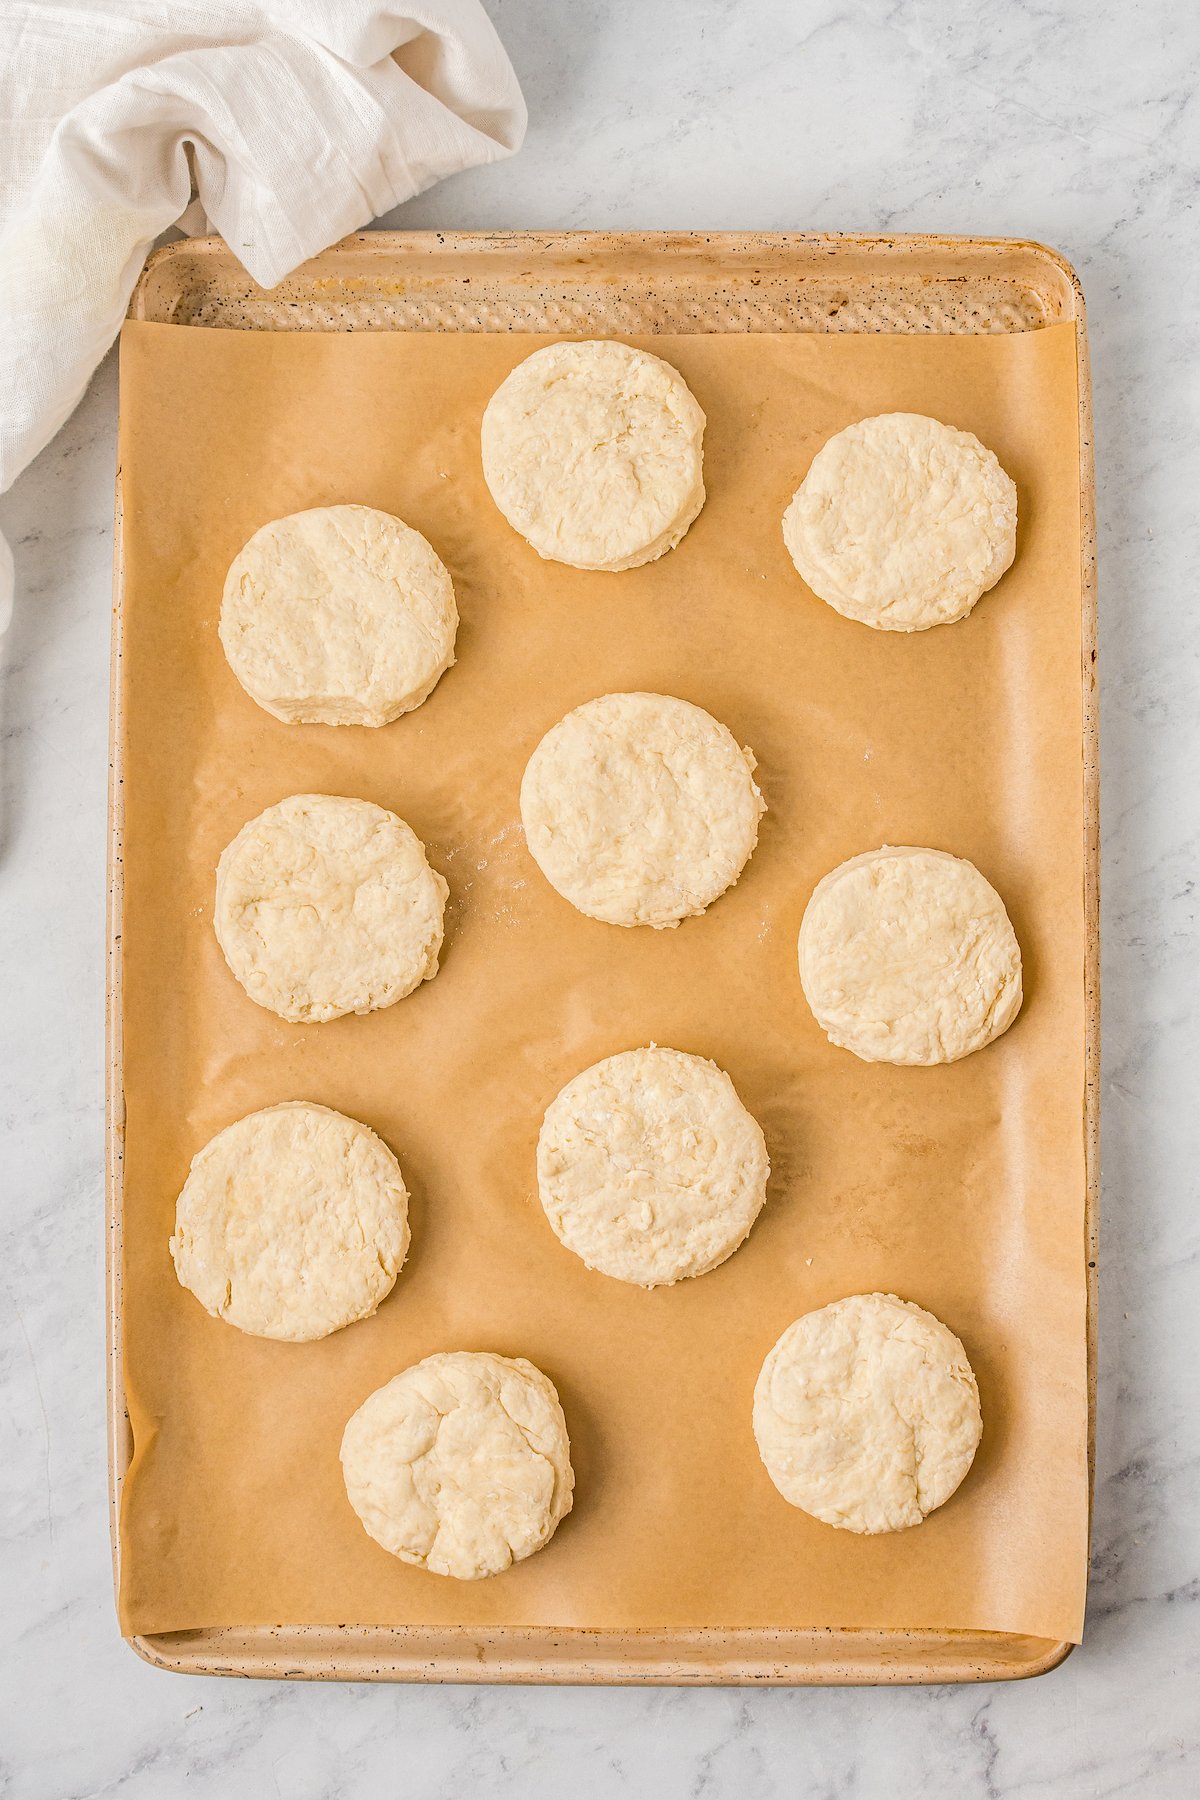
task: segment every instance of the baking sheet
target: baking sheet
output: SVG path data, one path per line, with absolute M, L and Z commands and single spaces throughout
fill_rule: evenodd
M 1083 856 L 1077 402 L 1073 327 L 981 338 L 657 336 L 646 344 L 681 368 L 707 412 L 708 505 L 680 548 L 650 568 L 611 578 L 543 564 L 495 515 L 478 470 L 477 419 L 497 381 L 543 338 L 506 336 L 256 334 L 134 323 L 123 338 L 121 460 L 125 501 L 124 1372 L 135 1448 L 122 1495 L 120 1616 L 127 1633 L 255 1623 L 938 1627 L 1079 1637 L 1087 1534 L 1083 1116 Z M 524 760 L 547 726 L 582 699 L 619 687 L 662 689 L 704 704 L 755 749 L 770 811 L 743 881 L 708 914 L 673 933 L 624 932 L 582 919 L 548 889 L 523 849 L 515 797 Z M 209 1318 L 175 1282 L 165 1244 L 188 1160 L 213 1131 L 252 1108 L 289 1097 L 314 1097 L 366 1120 L 395 1147 L 414 1195 L 411 1260 L 377 1318 L 315 1346 L 258 1343 Z M 735 1259 L 703 1280 L 648 1295 L 593 1276 L 556 1243 L 535 1202 L 532 1153 L 542 1109 L 564 1080 L 598 1056 L 651 1039 L 715 1057 L 765 1127 L 775 1169 L 767 1209 Z M 843 1293 L 891 1287 L 941 1315 L 964 1340 L 981 1382 L 985 1443 L 960 1494 L 917 1531 L 872 1541 L 830 1531 L 783 1504 L 756 1459 L 749 1400 L 761 1358 L 790 1319 Z M 462 614 L 458 664 L 419 712 L 380 732 L 278 725 L 243 696 L 224 664 L 214 630 L 224 568 L 259 523 L 299 507 L 344 499 L 384 506 L 423 529 L 452 569 Z M 443 973 L 414 997 L 370 1018 L 292 1028 L 250 1003 L 225 969 L 211 931 L 212 870 L 221 846 L 262 805 L 302 789 L 363 794 L 409 819 L 453 889 Z M 344 1419 L 375 1385 L 422 1354 L 457 1346 L 527 1354 L 557 1381 L 572 1432 L 577 1506 L 547 1551 L 497 1580 L 463 1588 L 393 1562 L 361 1533 L 342 1491 L 336 1452 Z M 825 1044 L 794 975 L 795 929 L 814 882 L 841 858 L 885 841 L 930 843 L 972 857 L 1004 894 L 1024 949 L 1027 1004 L 1013 1031 L 984 1053 L 941 1071 L 871 1068 Z M 911 638 L 866 632 L 813 600 L 790 568 L 778 529 L 783 506 L 822 440 L 854 417 L 908 407 L 978 431 L 1016 478 L 1022 504 L 1018 564 L 964 624 Z

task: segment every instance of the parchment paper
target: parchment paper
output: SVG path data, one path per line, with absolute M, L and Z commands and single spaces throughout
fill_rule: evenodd
M 681 369 L 707 413 L 707 505 L 679 548 L 648 568 L 613 576 L 543 563 L 498 516 L 479 470 L 479 415 L 496 384 L 543 339 L 513 335 L 257 333 L 131 323 L 122 336 L 121 429 L 125 564 L 124 1357 L 134 1448 L 121 1511 L 121 1620 L 126 1633 L 259 1623 L 955 1627 L 1079 1637 L 1087 1538 L 1083 1104 L 1084 949 L 1077 402 L 1073 327 L 992 337 L 689 335 L 642 340 Z M 291 1097 L 319 1100 L 370 1123 L 396 1151 L 413 1194 L 411 1258 L 379 1315 L 312 1346 L 260 1342 L 210 1318 L 176 1282 L 166 1245 L 189 1159 L 217 1129 L 252 1109 Z M 582 700 L 616 689 L 660 690 L 702 704 L 754 749 L 768 809 L 757 850 L 736 889 L 678 931 L 623 930 L 584 919 L 549 888 L 526 852 L 517 813 L 520 771 L 545 729 Z M 715 1058 L 765 1129 L 773 1167 L 768 1204 L 745 1245 L 719 1272 L 650 1294 L 591 1273 L 555 1240 L 535 1198 L 534 1145 L 543 1109 L 565 1081 L 598 1057 L 652 1040 Z M 918 1301 L 961 1335 L 979 1378 L 986 1432 L 961 1491 L 919 1529 L 869 1540 L 831 1529 L 785 1504 L 760 1466 L 751 1431 L 751 1391 L 764 1354 L 795 1316 L 845 1294 L 882 1288 Z M 424 532 L 452 570 L 462 616 L 457 664 L 418 712 L 380 731 L 277 724 L 243 693 L 225 664 L 215 629 L 225 568 L 254 528 L 296 508 L 352 500 L 391 510 Z M 366 796 L 409 820 L 452 887 L 442 973 L 391 1010 L 313 1027 L 287 1025 L 251 1002 L 226 970 L 212 931 L 213 869 L 222 846 L 258 810 L 296 790 Z M 577 1474 L 576 1507 L 547 1550 L 497 1579 L 463 1585 L 400 1565 L 367 1538 L 345 1500 L 337 1454 L 344 1421 L 372 1389 L 426 1353 L 462 1347 L 528 1356 L 554 1379 L 565 1406 Z M 807 1010 L 796 973 L 796 931 L 813 884 L 840 860 L 884 843 L 930 845 L 972 858 L 1004 896 L 1024 952 L 1026 1005 L 1012 1031 L 982 1053 L 937 1071 L 867 1065 L 828 1044 Z M 912 636 L 874 633 L 816 602 L 790 566 L 779 530 L 785 504 L 826 436 L 860 416 L 914 409 L 974 431 L 1001 456 L 1021 495 L 1018 562 L 966 622 Z

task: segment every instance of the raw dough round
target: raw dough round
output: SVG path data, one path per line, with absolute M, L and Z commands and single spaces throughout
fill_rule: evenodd
M 341 505 L 310 509 L 270 522 L 257 530 L 232 563 L 224 587 L 219 630 L 228 661 L 241 685 L 260 706 L 284 722 L 381 726 L 421 704 L 453 661 L 458 618 L 451 576 L 424 537 L 394 516 L 367 506 Z
M 404 821 L 382 807 L 363 800 L 301 793 L 270 807 L 243 827 L 219 858 L 213 926 L 229 967 L 252 999 L 291 1022 L 316 1022 L 390 1006 L 437 973 L 448 886 L 427 862 L 423 845 Z
M 455 1352 L 429 1356 L 376 1390 L 348 1421 L 340 1448 L 348 1499 L 371 1538 L 402 1561 L 464 1581 L 496 1574 L 543 1548 L 571 1508 L 574 1482 L 566 1424 L 553 1383 L 528 1361 L 487 1353 Z
M 880 1534 L 916 1525 L 954 1493 L 970 1467 L 983 1431 L 977 1385 L 961 1342 L 930 1313 L 891 1294 L 854 1295 L 801 1317 L 785 1331 L 765 1360 L 754 1393 L 753 1427 L 760 1454 L 773 1483 L 788 1502 L 828 1524 L 862 1534 Z
M 762 1130 L 742 1104 L 728 1075 L 709 1060 L 654 1045 L 611 1056 L 585 1070 L 566 1085 L 546 1111 L 536 1152 L 540 1201 L 558 1238 L 592 1270 L 649 1288 L 704 1274 L 726 1260 L 746 1238 L 765 1200 L 769 1163 Z
M 862 420 L 837 433 L 819 450 L 785 514 L 782 533 L 797 570 L 815 594 L 845 616 L 879 629 L 910 632 L 960 620 L 1012 565 L 1016 546 L 1017 492 L 993 453 L 971 434 L 918 414 L 892 413 Z
M 909 847 L 886 847 L 843 862 L 817 885 L 805 911 L 799 935 L 800 978 L 811 1010 L 831 1041 L 867 1061 L 926 1066 L 954 1061 L 987 1045 L 1011 1026 L 1022 1003 L 1021 953 L 1002 900 L 972 863 L 937 850 Z
M 703 506 L 702 441 L 706 418 L 679 373 L 662 359 L 616 341 L 563 342 L 539 349 L 519 364 L 496 390 L 484 413 L 481 438 L 484 475 L 493 498 L 506 519 L 544 558 L 592 570 L 623 570 L 650 562 L 677 545 Z
M 255 1112 L 220 1131 L 196 1156 L 177 1202 L 175 1233 L 169 1244 L 178 1277 L 210 1313 L 252 1335 L 299 1342 L 318 1339 L 373 1314 L 393 1286 L 408 1249 L 407 1191 L 395 1156 L 367 1126 L 319 1104 L 295 1100 Z
M 703 911 L 737 880 L 756 843 L 764 802 L 751 776 L 756 762 L 749 749 L 741 749 L 728 729 L 698 707 L 676 698 L 642 692 L 606 695 L 576 708 L 548 732 L 529 759 L 521 785 L 521 815 L 530 851 L 550 884 L 585 915 L 614 925 L 668 927 Z

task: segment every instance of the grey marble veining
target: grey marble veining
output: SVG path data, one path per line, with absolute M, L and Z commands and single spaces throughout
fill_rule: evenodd
M 1101 1388 L 1093 1576 L 1086 1643 L 1058 1672 L 1033 1683 L 985 1688 L 795 1692 L 340 1688 L 181 1680 L 144 1668 L 118 1640 L 111 1598 L 105 1505 L 101 1159 L 106 725 L 115 369 L 107 360 L 75 418 L 0 506 L 17 557 L 19 591 L 0 689 L 0 1791 L 14 1800 L 191 1795 L 218 1800 L 597 1795 L 864 1800 L 893 1796 L 1188 1800 L 1200 1791 L 1200 1239 L 1196 886 L 1200 847 L 1200 427 L 1200 247 L 1195 226 L 1200 170 L 1200 10 L 1172 0 L 744 0 L 492 0 L 530 101 L 531 135 L 515 161 L 451 181 L 387 221 L 399 225 L 929 229 L 1040 237 L 1063 250 L 1082 272 L 1091 314 L 1099 465 L 1104 843 L 1104 1091 Z

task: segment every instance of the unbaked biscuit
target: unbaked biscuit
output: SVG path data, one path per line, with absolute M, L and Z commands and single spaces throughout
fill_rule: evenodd
M 753 1430 L 767 1473 L 786 1501 L 828 1524 L 864 1535 L 892 1532 L 916 1525 L 953 1495 L 970 1467 L 983 1431 L 977 1385 L 961 1342 L 932 1314 L 891 1294 L 856 1295 L 800 1317 L 784 1332 L 764 1362 L 754 1393 Z
M 549 731 L 532 754 L 524 774 L 519 799 L 529 849 L 550 884 L 585 915 L 614 925 L 672 927 L 685 917 L 699 914 L 736 882 L 757 841 L 759 820 L 766 807 L 753 778 L 755 759 L 725 727 L 700 708 L 678 698 L 644 693 L 607 694 L 575 709 Z
M 213 926 L 228 965 L 252 1000 L 292 1022 L 316 1022 L 390 1006 L 437 973 L 448 886 L 427 861 L 423 845 L 404 821 L 382 807 L 361 799 L 300 793 L 271 806 L 242 828 L 219 858 Z
M 319 1339 L 373 1313 L 391 1290 L 408 1249 L 407 1191 L 395 1156 L 368 1127 L 322 1105 L 296 1100 L 249 1114 L 221 1131 L 196 1155 L 178 1201 L 170 1250 L 179 1280 L 210 1313 L 249 1334 L 298 1342 Z
M 951 1062 L 982 1048 L 1008 1029 L 1022 1006 L 1021 952 L 1001 898 L 972 863 L 937 850 L 887 846 L 844 862 L 817 885 L 805 911 L 799 935 L 799 974 L 809 1006 L 830 1040 L 865 1060 L 923 1066 Z
M 261 707 L 283 722 L 381 726 L 421 704 L 453 661 L 458 618 L 451 576 L 423 536 L 391 514 L 359 504 L 312 508 L 265 524 L 250 538 L 231 565 L 224 586 L 219 632 L 230 666 L 244 689 Z
M 649 1288 L 706 1273 L 726 1260 L 746 1238 L 765 1200 L 769 1163 L 762 1130 L 742 1104 L 728 1075 L 709 1060 L 670 1049 L 653 1046 L 619 1053 L 591 1066 L 566 1085 L 546 1111 L 536 1152 L 540 1201 L 558 1238 L 593 1270 Z
M 970 434 L 916 413 L 891 413 L 862 420 L 834 435 L 818 452 L 784 516 L 783 534 L 796 568 L 813 592 L 845 616 L 879 629 L 910 632 L 962 619 L 1013 563 L 1016 544 L 1017 492 L 995 455 Z
M 514 369 L 492 396 L 483 417 L 481 440 L 484 475 L 495 502 L 509 523 L 545 558 L 592 570 L 624 570 L 656 559 L 678 543 L 702 508 L 705 496 L 702 468 L 703 413 L 679 373 L 659 358 L 616 341 L 562 342 L 537 350 Z
M 553 1383 L 528 1361 L 486 1353 L 456 1352 L 428 1356 L 375 1391 L 349 1420 L 342 1439 L 341 1458 L 348 1498 L 369 1536 L 400 1560 L 458 1580 L 472 1580 L 499 1573 L 544 1547 L 571 1506 L 574 1482 L 566 1424 Z

